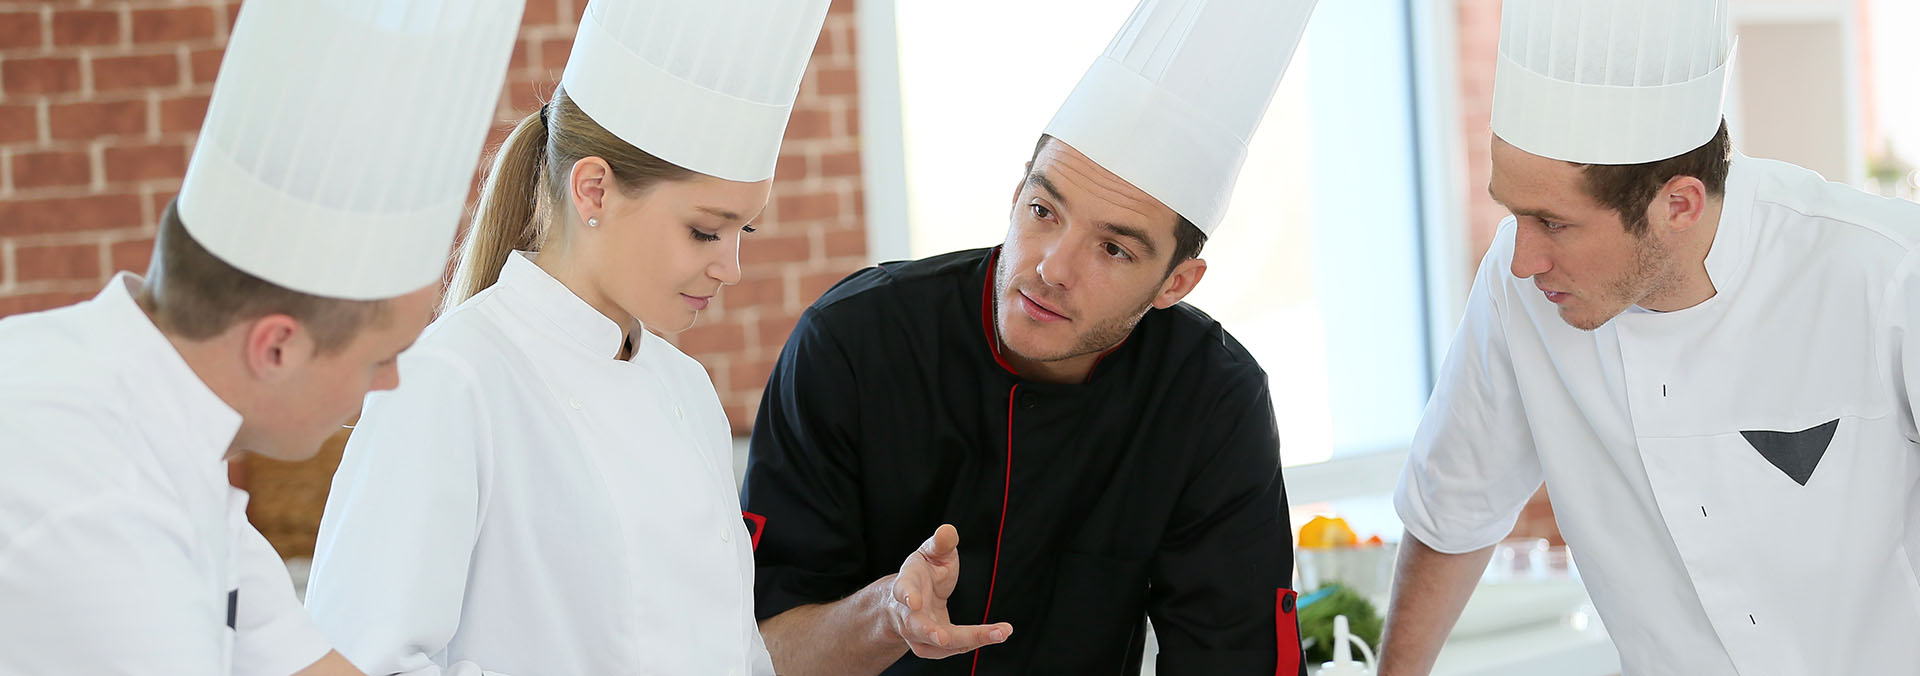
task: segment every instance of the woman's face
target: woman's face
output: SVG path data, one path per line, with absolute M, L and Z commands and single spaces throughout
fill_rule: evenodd
M 631 194 L 619 188 L 598 191 L 597 207 L 575 200 L 583 221 L 592 217 L 598 224 L 580 233 L 590 241 L 577 252 L 587 260 L 604 300 L 658 333 L 678 333 L 692 326 L 701 310 L 706 309 L 721 287 L 740 281 L 739 253 L 743 234 L 753 230 L 748 224 L 760 215 L 769 199 L 771 180 L 747 183 L 696 175 L 691 178 L 658 183 L 641 192 Z

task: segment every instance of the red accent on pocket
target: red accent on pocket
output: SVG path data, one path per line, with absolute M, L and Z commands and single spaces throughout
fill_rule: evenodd
M 747 524 L 750 535 L 751 549 L 756 551 L 761 539 L 767 520 L 764 516 L 742 510 L 742 516 Z
M 1295 676 L 1301 672 L 1304 659 L 1302 652 L 1296 613 L 1297 594 L 1293 590 L 1281 588 L 1277 590 L 1275 610 L 1277 650 L 1276 676 Z

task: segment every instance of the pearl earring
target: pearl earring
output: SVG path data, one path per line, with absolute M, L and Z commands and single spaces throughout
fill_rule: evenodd
M 587 225 L 591 228 L 597 227 L 597 218 L 588 218 Z

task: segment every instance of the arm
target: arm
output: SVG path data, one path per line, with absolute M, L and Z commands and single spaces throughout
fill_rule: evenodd
M 1416 434 L 1395 495 L 1395 508 L 1406 527 L 1382 643 L 1382 676 L 1405 676 L 1426 674 L 1490 558 L 1492 546 L 1511 532 L 1522 508 L 1544 478 L 1524 408 L 1503 324 L 1502 247 L 1511 248 L 1512 227 L 1505 227 L 1482 263 L 1461 321 Z
M 848 597 L 834 602 L 796 607 L 760 623 L 770 650 L 777 656 L 779 671 L 789 676 L 808 674 L 877 674 L 901 658 L 909 650 L 921 658 L 941 659 L 1005 641 L 1013 632 L 1010 624 L 954 626 L 944 607 L 956 585 L 959 569 L 957 529 L 945 524 L 903 563 L 900 573 L 883 577 Z
M 234 647 L 231 668 L 232 676 L 284 676 L 300 672 L 333 653 L 331 646 L 295 595 L 285 563 L 260 532 L 246 518 L 244 492 L 229 487 L 229 539 L 237 580 Z M 344 672 L 324 671 L 315 673 L 359 674 L 358 669 Z
M 1424 545 L 1409 531 L 1402 540 L 1388 613 L 1389 621 L 1382 635 L 1379 676 L 1423 676 L 1430 672 L 1441 648 L 1491 558 L 1492 547 L 1459 554 L 1442 553 Z
M 870 559 L 862 533 L 864 522 L 859 466 L 856 364 L 818 309 L 803 313 L 769 379 L 755 424 L 748 469 L 742 492 L 743 510 L 765 518 L 756 552 L 755 610 L 761 619 L 760 629 L 777 671 L 788 676 L 879 673 L 912 649 L 918 656 L 936 658 L 967 651 L 991 642 L 994 629 L 1010 635 L 1011 626 L 956 627 L 946 622 L 944 599 L 958 577 L 957 535 L 950 526 L 907 557 L 898 574 L 878 577 L 863 564 Z
M 1291 584 L 1293 565 L 1291 530 L 1287 521 L 1285 489 L 1280 470 L 1279 439 L 1264 373 L 1235 387 L 1212 409 L 1229 413 L 1195 428 L 1202 431 L 1196 448 L 1212 452 L 1195 467 L 1170 520 L 1166 536 L 1151 565 L 1149 610 L 1160 645 L 1157 672 L 1166 676 L 1217 674 L 1305 674 Z
M 402 356 L 403 387 L 371 395 L 337 470 L 320 527 L 306 603 L 316 623 L 344 656 L 374 675 L 445 676 L 490 673 L 471 663 L 441 664 L 433 658 L 445 650 L 459 626 L 488 474 L 490 449 L 483 401 L 477 394 L 476 378 L 461 361 L 442 352 L 422 350 Z
M 330 651 L 320 659 L 304 669 L 294 674 L 294 676 L 365 676 L 338 652 Z

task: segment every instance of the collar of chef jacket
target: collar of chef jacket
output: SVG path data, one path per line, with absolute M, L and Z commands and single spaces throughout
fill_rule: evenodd
M 541 321 L 529 321 L 568 344 L 576 345 L 598 357 L 611 359 L 620 351 L 623 335 L 619 326 L 579 297 L 534 262 L 535 252 L 516 251 L 508 257 L 496 285 L 515 305 L 527 310 Z M 644 341 L 657 340 L 636 319 L 633 356 L 640 354 Z
M 137 427 L 150 436 L 153 448 L 161 449 L 161 460 L 171 466 L 184 466 L 197 473 L 223 460 L 242 423 L 242 416 L 208 388 L 134 300 L 134 289 L 143 282 L 139 276 L 124 272 L 116 275 L 82 312 L 85 335 L 111 343 L 108 351 L 125 366 L 116 370 L 119 386 L 140 416 Z
M 1753 246 L 1751 239 L 1754 230 L 1750 222 L 1753 203 L 1757 196 L 1753 160 L 1735 151 L 1732 155 L 1722 198 L 1722 209 L 1714 238 L 1705 261 L 1706 271 L 1715 288 L 1715 295 L 1690 309 L 1706 307 L 1734 294 L 1746 278 Z M 1670 314 L 1648 310 L 1634 304 L 1623 316 L 1646 317 Z

